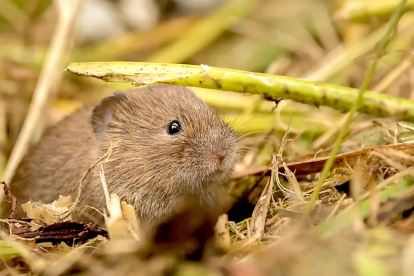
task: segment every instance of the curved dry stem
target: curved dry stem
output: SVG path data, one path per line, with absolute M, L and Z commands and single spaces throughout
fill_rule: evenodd
M 58 23 L 55 34 L 52 41 L 50 50 L 44 67 L 39 78 L 29 110 L 20 133 L 5 169 L 5 177 L 6 183 L 9 183 L 16 169 L 27 150 L 33 136 L 39 125 L 43 120 L 46 114 L 48 103 L 60 81 L 61 76 L 59 68 L 62 68 L 63 55 L 69 43 L 71 30 L 73 29 L 74 23 L 81 0 L 74 0 L 69 2 L 59 1 L 60 7 L 60 14 Z

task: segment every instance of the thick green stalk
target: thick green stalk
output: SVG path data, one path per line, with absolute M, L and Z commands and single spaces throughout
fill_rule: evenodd
M 327 106 L 342 111 L 350 111 L 358 96 L 360 90 L 352 88 L 317 82 L 306 81 L 294 78 L 235 70 L 211 67 L 204 65 L 200 66 L 158 63 L 122 62 L 90 62 L 86 63 L 72 63 L 66 69 L 75 74 L 97 78 L 105 81 L 120 82 L 131 82 L 136 85 L 145 85 L 159 83 L 165 83 L 230 91 L 253 94 L 261 94 L 267 98 L 280 99 L 287 99 L 306 104 L 318 106 Z M 377 117 L 392 117 L 396 119 L 414 122 L 414 102 L 406 99 L 366 91 L 363 96 L 358 112 Z

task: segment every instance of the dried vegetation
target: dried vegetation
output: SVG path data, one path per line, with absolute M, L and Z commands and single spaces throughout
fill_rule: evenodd
M 120 202 L 116 195 L 108 195 L 106 228 L 70 220 L 71 198 L 62 197 L 52 204 L 30 203 L 18 207 L 6 184 L 1 198 L 9 203 L 10 211 L 3 213 L 0 248 L 2 274 L 30 273 L 36 275 L 232 275 L 414 275 L 414 127 L 412 123 L 358 114 L 351 124 L 313 206 L 310 202 L 317 183 L 347 117 L 343 112 L 320 106 L 307 105 L 289 100 L 268 101 L 261 96 L 193 88 L 199 96 L 222 113 L 224 118 L 235 127 L 240 136 L 240 158 L 233 176 L 234 191 L 237 201 L 229 214 L 218 218 L 190 201 L 178 202 L 177 214 L 160 225 L 149 239 L 139 240 L 139 223 L 128 205 Z M 90 78 L 75 77 L 69 73 L 59 74 L 70 62 L 118 60 L 199 64 L 279 75 L 329 83 L 346 87 L 359 88 L 373 61 L 379 61 L 368 90 L 410 100 L 414 99 L 412 55 L 414 32 L 413 0 L 406 1 L 405 11 L 385 51 L 379 51 L 377 46 L 386 33 L 389 19 L 400 2 L 396 0 L 340 0 L 336 1 L 296 0 L 230 1 L 211 14 L 168 18 L 149 31 L 132 32 L 116 38 L 94 43 L 76 43 L 73 21 L 78 7 L 76 1 L 55 1 L 55 8 L 47 1 L 21 1 L 1 0 L 0 9 L 0 178 L 8 180 L 29 144 L 39 139 L 45 127 L 55 123 L 81 105 L 91 103 L 111 93 L 112 89 L 129 89 L 131 84 L 107 83 Z M 17 218 L 16 208 L 24 208 L 29 218 Z M 49 27 L 58 22 L 55 32 Z M 57 214 L 64 212 L 64 220 Z

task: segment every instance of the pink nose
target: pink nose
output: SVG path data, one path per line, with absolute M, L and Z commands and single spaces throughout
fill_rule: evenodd
M 216 158 L 220 161 L 220 162 L 224 160 L 223 159 L 227 156 L 227 150 L 224 148 L 215 148 L 214 150 L 213 148 L 212 155 Z

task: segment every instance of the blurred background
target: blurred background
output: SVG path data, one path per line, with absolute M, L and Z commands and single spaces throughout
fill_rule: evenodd
M 94 103 L 118 90 L 134 88 L 129 83 L 109 83 L 91 78 L 76 76 L 64 70 L 70 62 L 134 61 L 206 65 L 279 75 L 358 88 L 372 61 L 379 56 L 379 63 L 369 87 L 372 91 L 414 100 L 413 46 L 414 42 L 414 0 L 407 0 L 404 14 L 386 51 L 378 54 L 378 45 L 388 27 L 387 23 L 399 0 L 55 0 L 0 0 L 0 181 L 12 171 L 29 145 L 37 142 L 46 128 L 83 105 Z M 283 234 L 291 233 L 293 223 L 304 209 L 319 177 L 323 162 L 313 162 L 307 160 L 328 155 L 347 114 L 326 107 L 306 105 L 287 100 L 276 103 L 255 95 L 194 88 L 196 94 L 219 112 L 238 132 L 242 149 L 235 173 L 235 192 L 240 200 L 229 213 L 231 242 L 250 241 L 252 220 L 263 216 L 264 240 L 280 241 Z M 322 240 L 313 236 L 301 240 L 289 239 L 259 256 L 257 268 L 269 267 L 269 275 L 288 275 L 282 266 L 288 266 L 299 275 L 388 275 L 376 261 L 407 247 L 397 260 L 392 255 L 387 264 L 391 271 L 400 271 L 404 262 L 412 273 L 414 218 L 413 189 L 405 193 L 406 181 L 391 186 L 395 191 L 374 189 L 375 185 L 385 187 L 411 174 L 414 150 L 408 146 L 394 149 L 383 147 L 383 151 L 369 152 L 360 161 L 358 152 L 347 155 L 349 159 L 337 157 L 336 166 L 323 184 L 310 223 L 329 222 L 323 226 L 326 232 L 348 224 L 356 233 L 366 227 L 379 232 L 358 232 L 364 235 L 349 238 L 341 232 L 331 240 Z M 391 145 L 414 142 L 414 126 L 388 118 L 379 119 L 359 114 L 352 124 L 341 148 L 341 153 L 373 146 Z M 290 167 L 295 174 L 288 175 L 280 166 L 274 177 L 264 177 L 263 171 L 270 167 L 287 131 L 289 142 L 283 146 L 283 162 L 299 162 Z M 269 211 L 252 213 L 264 186 L 275 179 L 275 188 L 267 191 L 272 194 Z M 367 196 L 360 214 L 352 209 L 342 217 L 340 210 L 357 204 L 368 189 L 373 195 Z M 362 266 L 379 267 L 380 271 L 361 269 L 359 274 L 349 274 L 351 260 Z M 100 275 L 116 262 L 102 259 L 104 270 L 98 270 Z M 335 269 L 324 274 L 317 271 L 313 274 L 312 267 L 320 269 Z M 333 246 L 338 250 L 318 251 L 314 248 Z M 366 250 L 350 253 L 349 244 Z M 241 269 L 233 275 L 245 275 L 249 270 Z M 386 242 L 385 247 L 377 247 L 375 241 Z M 351 196 L 351 180 L 357 188 Z M 368 252 L 379 259 L 364 258 Z M 411 240 L 401 239 L 401 234 L 408 234 Z M 380 199 L 394 199 L 380 205 Z M 241 247 L 247 253 L 255 248 Z M 122 255 L 120 261 L 131 260 Z M 308 252 L 302 249 L 309 243 Z
M 2 172 L 17 140 L 35 91 L 44 89 L 44 103 L 39 110 L 42 114 L 36 122 L 35 134 L 30 139 L 31 143 L 37 142 L 45 127 L 55 123 L 78 107 L 95 102 L 118 89 L 133 88 L 130 84 L 108 83 L 90 78 L 74 76 L 63 70 L 71 62 L 102 61 L 139 61 L 198 64 L 288 76 L 358 88 L 378 43 L 385 31 L 387 21 L 399 1 L 391 0 L 211 0 L 100 0 L 66 1 L 32 0 L 0 0 L 0 172 Z M 280 145 L 281 138 L 290 124 L 289 134 L 293 140 L 286 148 L 286 161 L 296 161 L 308 157 L 323 156 L 328 153 L 344 118 L 342 113 L 327 108 L 304 105 L 285 100 L 276 105 L 259 97 L 225 92 L 194 89 L 201 98 L 216 108 L 236 127 L 240 135 L 246 135 L 245 146 L 249 150 L 245 153 L 238 169 L 269 164 L 272 152 Z M 414 31 L 413 1 L 408 1 L 407 12 L 400 21 L 397 34 L 393 39 L 387 52 L 381 55 L 379 66 L 369 88 L 376 91 L 413 99 L 413 70 L 411 65 Z M 353 124 L 342 151 L 392 142 L 395 125 L 361 115 Z

